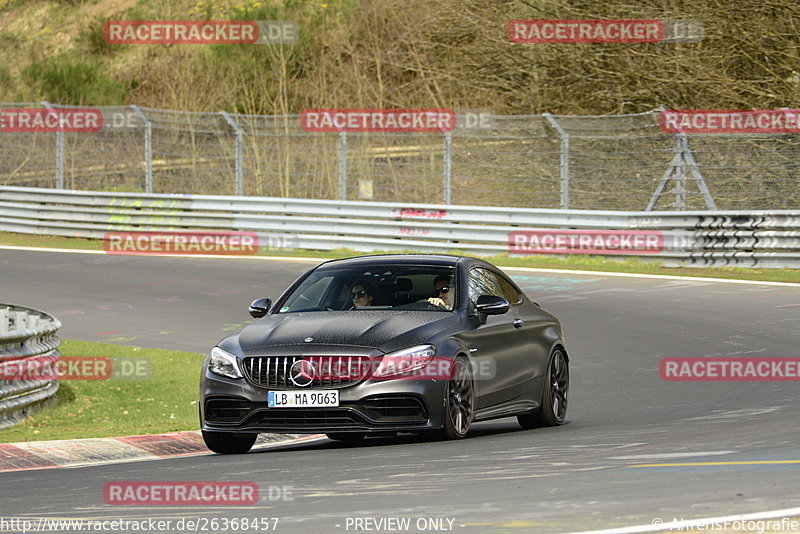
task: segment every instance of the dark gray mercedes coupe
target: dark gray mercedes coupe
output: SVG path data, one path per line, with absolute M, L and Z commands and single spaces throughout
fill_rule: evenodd
M 261 432 L 322 433 L 335 440 L 359 440 L 369 435 L 405 432 L 429 432 L 448 439 L 465 438 L 473 422 L 515 415 L 523 427 L 562 425 L 566 415 L 569 379 L 568 360 L 560 321 L 529 300 L 508 276 L 491 264 L 476 258 L 441 255 L 391 254 L 327 261 L 305 273 L 273 303 L 264 297 L 250 303 L 250 315 L 259 319 L 238 333 L 225 338 L 203 360 L 200 387 L 200 415 L 203 438 L 210 450 L 221 453 L 247 453 Z

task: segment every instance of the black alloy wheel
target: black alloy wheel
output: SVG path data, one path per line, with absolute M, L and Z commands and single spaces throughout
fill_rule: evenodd
M 541 407 L 535 412 L 518 416 L 518 421 L 523 428 L 532 428 L 546 426 L 557 426 L 563 424 L 567 412 L 569 380 L 569 370 L 567 358 L 562 349 L 556 348 L 551 356 L 543 390 Z

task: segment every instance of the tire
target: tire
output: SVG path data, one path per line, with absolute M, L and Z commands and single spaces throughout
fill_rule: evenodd
M 454 359 L 452 374 L 446 388 L 444 403 L 444 427 L 439 433 L 439 438 L 448 440 L 461 439 L 466 437 L 471 426 L 474 415 L 475 398 L 474 389 L 474 383 L 470 366 L 467 360 L 463 358 Z
M 228 432 L 212 432 L 202 431 L 202 437 L 207 447 L 213 452 L 223 454 L 242 454 L 248 452 L 254 444 L 259 434 L 240 434 Z
M 563 349 L 556 348 L 551 355 L 546 374 L 546 379 L 543 389 L 541 407 L 535 412 L 518 416 L 518 422 L 525 429 L 562 425 L 565 420 L 566 414 L 569 383 L 569 368 L 567 359 Z
M 337 441 L 353 442 L 362 440 L 366 437 L 366 433 L 347 433 L 343 432 L 339 433 L 327 433 L 326 435 L 329 439 Z

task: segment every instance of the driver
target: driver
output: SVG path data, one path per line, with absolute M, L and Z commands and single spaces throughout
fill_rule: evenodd
M 374 298 L 370 293 L 365 283 L 357 282 L 352 287 L 349 295 L 352 300 L 355 309 L 360 308 L 370 307 Z
M 452 310 L 455 298 L 455 289 L 452 283 L 452 278 L 447 275 L 439 275 L 434 280 L 434 296 L 427 299 L 430 304 L 450 310 Z

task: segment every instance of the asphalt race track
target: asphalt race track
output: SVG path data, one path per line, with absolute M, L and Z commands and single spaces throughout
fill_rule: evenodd
M 670 382 L 659 378 L 659 361 L 665 357 L 702 356 L 797 356 L 800 351 L 800 291 L 797 287 L 509 271 L 529 296 L 562 319 L 571 360 L 569 423 L 559 428 L 522 431 L 513 418 L 474 425 L 470 439 L 457 442 L 429 442 L 416 437 L 378 438 L 354 445 L 322 440 L 237 456 L 212 455 L 150 462 L 0 474 L 0 516 L 98 519 L 278 517 L 277 532 L 320 533 L 354 532 L 354 518 L 410 517 L 412 533 L 419 518 L 450 518 L 453 532 L 570 532 L 685 519 L 800 507 L 800 382 Z M 305 262 L 142 257 L 0 250 L 0 300 L 51 312 L 63 322 L 62 337 L 205 352 L 223 336 L 248 322 L 247 303 L 258 296 L 276 297 L 290 281 L 313 264 Z M 106 481 L 155 481 L 212 480 L 257 482 L 265 496 L 269 487 L 291 487 L 291 500 L 277 500 L 244 507 L 108 506 L 101 493 Z

